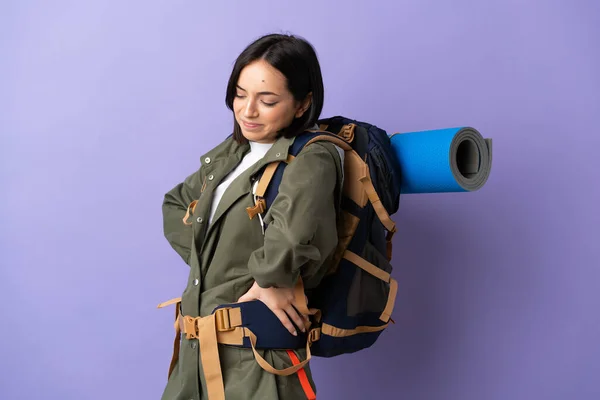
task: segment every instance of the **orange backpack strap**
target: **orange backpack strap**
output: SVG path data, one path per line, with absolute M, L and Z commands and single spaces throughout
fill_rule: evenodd
M 371 180 L 368 165 L 365 164 L 366 170 L 365 175 L 361 178 L 361 182 L 363 183 L 365 191 L 379 219 L 388 232 L 386 236 L 387 250 L 387 258 L 390 262 L 392 258 L 392 239 L 397 230 L 395 222 L 390 218 L 389 214 L 383 205 L 375 189 Z
M 343 139 L 341 138 L 328 135 L 319 135 L 307 142 L 305 146 L 307 146 L 317 141 L 328 141 L 335 144 L 341 148 L 346 151 L 353 151 L 353 150 L 350 144 Z
M 264 199 L 264 196 L 269 185 L 279 165 L 283 161 L 276 161 L 269 164 L 265 169 L 260 179 L 259 180 L 255 195 L 257 198 L 255 206 L 251 207 L 247 207 L 246 210 L 250 219 L 253 219 L 256 215 L 264 213 L 266 210 L 266 203 Z M 294 158 L 294 156 L 288 154 L 288 158 L 283 162 L 290 163 Z
M 300 369 L 297 373 L 302 387 L 308 400 L 316 400 L 316 395 L 309 381 L 306 373 L 304 369 Z M 287 350 L 287 353 L 291 360 L 294 366 L 300 364 L 299 359 L 293 350 Z
M 168 379 L 172 373 L 179 358 L 180 348 L 180 332 L 181 334 L 180 325 L 180 320 L 181 316 L 180 313 L 180 309 L 181 297 L 170 300 L 159 304 L 156 308 L 162 308 L 171 305 L 175 304 L 175 321 L 174 325 L 175 329 L 175 335 L 173 345 L 173 353 L 168 372 Z
M 194 213 L 198 200 L 193 200 L 188 206 L 186 212 L 186 213 L 182 219 L 183 223 L 186 225 L 191 225 L 192 223 L 187 221 L 191 214 L 192 215 Z

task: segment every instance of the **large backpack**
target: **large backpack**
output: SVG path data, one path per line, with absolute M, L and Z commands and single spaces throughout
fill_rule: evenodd
M 327 274 L 318 287 L 310 291 L 308 307 L 314 318 L 310 336 L 312 355 L 330 357 L 346 353 L 352 353 L 371 346 L 390 322 L 398 287 L 397 282 L 391 277 L 392 239 L 397 227 L 389 217 L 398 210 L 401 184 L 400 167 L 392 148 L 389 137 L 385 131 L 371 124 L 338 116 L 318 121 L 319 129 L 307 132 L 296 138 L 289 152 L 294 157 L 307 145 L 316 141 L 330 141 L 344 149 L 344 179 L 338 223 L 338 245 Z M 247 209 L 251 218 L 264 214 L 277 195 L 286 162 L 276 162 L 267 166 L 262 173 L 255 192 L 255 206 Z M 287 162 L 293 162 L 292 156 Z

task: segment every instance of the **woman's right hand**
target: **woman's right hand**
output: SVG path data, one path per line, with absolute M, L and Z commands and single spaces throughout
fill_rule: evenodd
M 249 291 L 238 299 L 238 302 L 243 302 L 255 300 L 260 300 L 276 315 L 283 325 L 292 335 L 297 336 L 297 333 L 292 321 L 300 328 L 302 332 L 305 332 L 305 325 L 309 320 L 307 315 L 300 314 L 293 305 L 295 298 L 294 288 L 274 288 L 276 287 L 264 288 L 260 287 L 255 281 Z

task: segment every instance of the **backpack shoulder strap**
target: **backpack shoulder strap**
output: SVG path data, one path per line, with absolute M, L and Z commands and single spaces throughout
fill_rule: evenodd
M 267 206 L 265 199 L 265 194 L 274 175 L 282 162 L 289 164 L 295 157 L 290 154 L 285 161 L 276 161 L 267 165 L 265 169 L 253 190 L 253 193 L 255 197 L 255 206 L 246 208 L 246 210 L 251 220 L 258 214 L 265 213 Z
M 280 163 L 284 162 L 288 165 L 295 157 L 292 155 L 290 153 L 285 161 L 278 161 L 270 163 L 265 169 L 265 170 L 258 182 L 258 185 L 255 194 L 260 197 L 264 197 L 270 182 L 272 179 Z
M 339 147 L 346 151 L 353 151 L 352 146 L 348 142 L 343 139 L 332 134 L 323 134 L 316 136 L 307 142 L 305 146 L 309 146 L 308 145 L 318 141 L 327 141 L 333 143 Z
M 278 191 L 278 186 L 282 177 L 283 171 L 286 165 L 293 161 L 295 157 L 303 148 L 316 141 L 323 140 L 330 141 L 351 150 L 350 145 L 337 137 L 333 134 L 316 130 L 308 130 L 309 134 L 301 138 L 297 138 L 291 148 L 286 161 L 276 161 L 271 163 L 266 166 L 259 180 L 254 187 L 253 193 L 255 200 L 255 205 L 246 209 L 250 220 L 256 216 L 264 213 L 274 198 Z M 341 142 L 345 142 L 345 147 Z M 274 181 L 273 185 L 270 184 Z
M 256 187 L 255 196 L 255 206 L 246 208 L 250 219 L 265 212 L 270 204 L 266 199 L 275 197 L 278 190 L 276 186 L 280 183 L 285 165 L 290 163 L 299 152 L 305 147 L 315 142 L 322 141 L 328 141 L 343 149 L 346 153 L 345 162 L 348 166 L 343 168 L 348 172 L 348 176 L 344 179 L 348 181 L 347 189 L 349 197 L 357 204 L 362 207 L 370 200 L 378 217 L 388 232 L 386 239 L 388 246 L 388 259 L 391 258 L 391 242 L 396 230 L 396 225 L 383 205 L 372 183 L 368 165 L 359 155 L 346 140 L 330 132 L 311 130 L 312 136 L 304 143 L 300 143 L 284 162 L 280 161 L 273 162 L 266 167 Z M 277 173 L 274 185 L 269 185 Z M 353 184 L 359 182 L 363 185 Z
M 379 219 L 388 232 L 386 237 L 387 247 L 387 258 L 391 260 L 391 245 L 392 239 L 397 230 L 396 225 L 383 205 L 380 198 L 375 189 L 372 181 L 368 165 L 353 149 L 350 144 L 341 138 L 327 134 L 317 136 L 310 140 L 307 145 L 316 141 L 328 141 L 337 145 L 346 151 L 346 157 L 348 165 L 349 176 L 354 182 L 358 181 L 363 184 L 361 190 L 353 190 L 352 180 L 350 183 L 350 197 L 358 204 L 362 207 L 366 204 L 367 199 L 370 201 Z
M 392 232 L 396 232 L 395 224 L 391 219 L 388 213 L 383 206 L 379 197 L 374 187 L 370 177 L 368 166 L 345 140 L 327 135 L 320 135 L 308 141 L 307 145 L 316 141 L 328 141 L 334 143 L 348 152 L 350 152 L 350 156 L 349 160 L 351 161 L 350 168 L 356 170 L 358 179 L 363 185 L 368 198 L 372 204 L 378 216 L 388 231 Z M 358 204 L 364 205 L 362 201 Z

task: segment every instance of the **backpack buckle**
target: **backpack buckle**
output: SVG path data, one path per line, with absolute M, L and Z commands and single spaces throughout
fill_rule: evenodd
M 217 331 L 224 332 L 228 331 L 232 331 L 236 328 L 232 326 L 229 311 L 232 308 L 221 308 L 215 311 L 215 315 Z
M 180 321 L 181 326 L 181 330 L 186 336 L 187 340 L 194 339 L 198 339 L 198 329 L 197 322 L 200 318 L 188 316 L 183 316 Z
M 321 335 L 321 328 L 316 328 L 309 331 L 308 338 L 309 343 L 313 343 L 319 340 Z
M 252 219 L 257 215 L 264 213 L 266 209 L 266 203 L 264 199 L 262 198 L 257 198 L 255 206 L 251 207 L 247 207 L 246 210 L 250 219 Z

